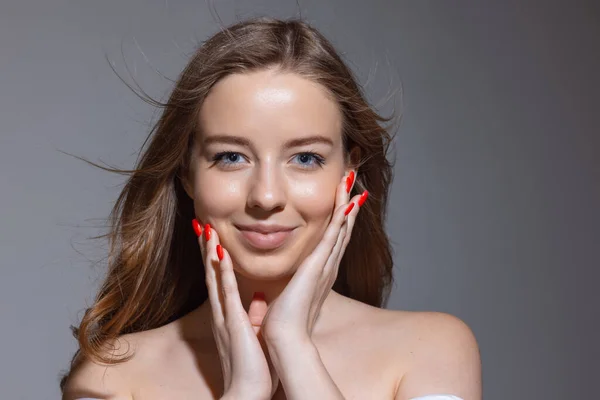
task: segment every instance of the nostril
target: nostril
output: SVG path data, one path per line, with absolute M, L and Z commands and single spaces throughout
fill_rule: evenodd
M 263 185 L 255 185 L 250 191 L 248 197 L 248 206 L 252 208 L 259 208 L 270 211 L 274 209 L 281 208 L 285 203 L 285 194 L 280 188 L 266 187 Z

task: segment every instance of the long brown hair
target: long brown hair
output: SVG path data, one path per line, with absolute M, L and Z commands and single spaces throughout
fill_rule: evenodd
M 109 238 L 108 272 L 92 306 L 86 310 L 79 328 L 72 328 L 80 346 L 71 363 L 71 370 L 83 359 L 109 364 L 123 362 L 132 356 L 117 359 L 107 356 L 107 346 L 120 335 L 159 327 L 184 315 L 208 299 L 201 254 L 190 222 L 195 217 L 193 203 L 183 188 L 182 181 L 187 175 L 199 110 L 213 85 L 227 75 L 274 67 L 283 72 L 293 72 L 322 85 L 338 103 L 343 115 L 343 140 L 346 154 L 356 147 L 361 150 L 355 189 L 356 194 L 368 189 L 370 196 L 357 218 L 350 243 L 343 257 L 333 289 L 340 294 L 377 307 L 385 306 L 393 282 L 391 249 L 384 227 L 388 191 L 392 176 L 392 167 L 386 155 L 391 141 L 390 129 L 380 125 L 392 119 L 382 117 L 370 107 L 351 70 L 346 66 L 329 41 L 307 23 L 296 19 L 284 21 L 268 18 L 259 18 L 238 23 L 217 33 L 199 47 L 179 77 L 167 103 L 153 103 L 164 110 L 145 142 L 135 169 L 127 170 L 99 167 L 110 171 L 130 175 L 109 216 L 110 231 L 104 236 Z M 67 375 L 61 380 L 61 389 L 66 382 Z

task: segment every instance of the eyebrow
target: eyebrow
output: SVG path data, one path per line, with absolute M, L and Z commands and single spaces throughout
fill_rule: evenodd
M 212 135 L 204 138 L 202 142 L 204 146 L 214 143 L 221 143 L 237 145 L 248 147 L 251 147 L 250 141 L 242 137 L 231 135 L 224 135 Z M 284 146 L 286 148 L 290 148 L 302 146 L 317 143 L 321 143 L 333 146 L 334 144 L 330 138 L 320 135 L 316 135 L 307 137 L 289 140 Z

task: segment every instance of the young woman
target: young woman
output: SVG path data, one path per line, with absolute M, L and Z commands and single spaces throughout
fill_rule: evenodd
M 384 121 L 367 103 L 352 74 L 322 34 L 300 20 L 282 21 L 264 18 L 239 23 L 213 36 L 199 48 L 181 75 L 143 155 L 113 209 L 109 271 L 95 301 L 75 331 L 80 347 L 61 385 L 64 399 L 363 399 L 481 399 L 480 357 L 474 335 L 460 319 L 443 313 L 384 310 L 392 280 L 392 258 L 383 222 L 392 170 L 386 156 L 391 135 L 379 124 Z

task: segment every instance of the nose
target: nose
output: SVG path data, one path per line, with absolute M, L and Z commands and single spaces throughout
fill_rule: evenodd
M 268 161 L 257 166 L 254 171 L 253 178 L 250 183 L 251 187 L 248 193 L 247 206 L 252 209 L 261 209 L 265 211 L 275 211 L 284 208 L 286 201 L 286 194 L 285 183 L 282 174 L 272 162 Z

